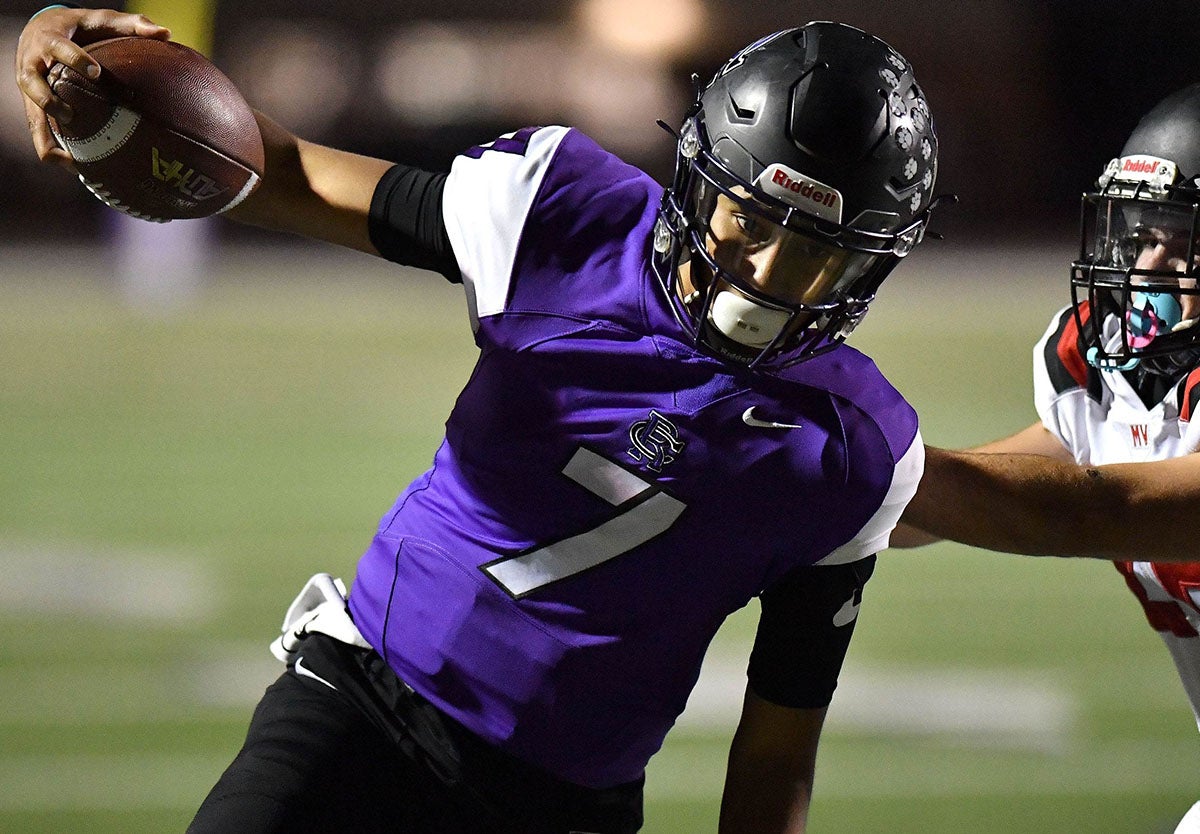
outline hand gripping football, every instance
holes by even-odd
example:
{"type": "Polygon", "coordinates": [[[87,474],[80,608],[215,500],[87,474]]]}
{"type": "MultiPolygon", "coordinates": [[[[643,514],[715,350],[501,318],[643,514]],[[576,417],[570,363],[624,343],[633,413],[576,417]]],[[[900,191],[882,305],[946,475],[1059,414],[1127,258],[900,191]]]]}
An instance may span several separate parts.
{"type": "Polygon", "coordinates": [[[137,37],[122,37],[90,44],[85,50],[102,65],[101,76],[94,81],[59,63],[53,66],[47,78],[53,92],[74,110],[68,124],[49,121],[58,143],[72,155],[81,180],[101,201],[133,217],[156,222],[210,216],[236,206],[256,188],[265,166],[262,138],[250,107],[230,80],[200,53],[177,43],[137,37]]]}

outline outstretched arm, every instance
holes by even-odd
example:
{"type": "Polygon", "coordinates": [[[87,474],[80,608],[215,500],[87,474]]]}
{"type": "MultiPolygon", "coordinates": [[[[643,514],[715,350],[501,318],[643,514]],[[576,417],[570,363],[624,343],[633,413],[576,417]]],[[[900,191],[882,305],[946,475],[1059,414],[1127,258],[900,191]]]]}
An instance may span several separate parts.
{"type": "Polygon", "coordinates": [[[1198,559],[1190,522],[1200,499],[1200,454],[1153,462],[1086,466],[1037,454],[959,452],[927,447],[925,476],[905,515],[907,522],[935,535],[983,548],[1023,554],[1186,562],[1198,559]]]}
{"type": "MultiPolygon", "coordinates": [[[[973,448],[969,452],[998,453],[1012,453],[1044,456],[1062,461],[1073,460],[1063,444],[1038,422],[1013,435],[973,448]]],[[[889,548],[912,548],[940,541],[943,537],[928,529],[922,529],[915,520],[915,512],[910,505],[892,534],[889,548]]],[[[926,515],[942,512],[949,514],[958,511],[954,505],[938,508],[923,500],[926,515]]],[[[928,498],[930,486],[928,480],[932,477],[927,459],[926,471],[918,490],[918,497],[924,489],[928,498]]],[[[927,454],[932,447],[926,446],[927,454]]]]}
{"type": "Polygon", "coordinates": [[[265,173],[255,193],[225,215],[237,221],[326,241],[375,255],[379,254],[370,240],[368,218],[375,188],[392,163],[308,142],[297,137],[264,115],[256,112],[265,151],[265,173]]]}

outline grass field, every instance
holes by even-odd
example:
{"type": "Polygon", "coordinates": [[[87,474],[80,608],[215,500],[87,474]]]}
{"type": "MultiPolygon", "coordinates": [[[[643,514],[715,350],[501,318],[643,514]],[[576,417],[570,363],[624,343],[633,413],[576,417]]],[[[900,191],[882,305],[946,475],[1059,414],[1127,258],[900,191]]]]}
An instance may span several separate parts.
{"type": "MultiPolygon", "coordinates": [[[[96,280],[92,252],[7,252],[0,271],[0,723],[0,832],[178,832],[238,746],[257,694],[280,670],[265,649],[296,589],[317,569],[352,577],[355,560],[397,491],[426,466],[474,356],[459,291],[432,277],[402,274],[366,259],[283,251],[255,260],[231,253],[201,298],[172,314],[146,314],[121,306],[111,279],[96,280]]],[[[942,545],[882,556],[821,746],[812,832],[1064,832],[1166,834],[1199,793],[1200,738],[1168,659],[1114,570],[1103,563],[1023,559],[942,545]]],[[[921,411],[926,440],[943,446],[978,442],[1031,423],[1029,349],[1064,293],[1063,249],[1050,253],[921,254],[892,278],[854,342],[868,350],[921,411]]],[[[754,612],[746,611],[724,629],[690,707],[649,774],[647,834],[714,831],[727,740],[736,717],[754,612]]]]}

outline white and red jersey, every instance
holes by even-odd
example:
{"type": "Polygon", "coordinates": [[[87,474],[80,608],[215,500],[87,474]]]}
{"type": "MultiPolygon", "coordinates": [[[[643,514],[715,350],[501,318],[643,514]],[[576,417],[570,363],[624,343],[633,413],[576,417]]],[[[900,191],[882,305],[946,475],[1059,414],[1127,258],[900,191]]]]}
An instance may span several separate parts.
{"type": "MultiPolygon", "coordinates": [[[[1078,325],[1070,306],[1056,314],[1034,351],[1034,402],[1044,426],[1064,444],[1078,463],[1094,465],[1163,460],[1196,452],[1200,447],[1200,419],[1192,420],[1193,413],[1200,412],[1200,367],[1168,386],[1159,382],[1155,393],[1148,393],[1154,380],[1146,380],[1140,393],[1133,373],[1098,369],[1085,362],[1086,347],[1081,343],[1078,325]]],[[[1193,708],[1200,722],[1200,563],[1163,564],[1139,561],[1115,563],[1132,591],[1140,599],[1149,622],[1162,636],[1174,659],[1193,708]]],[[[1086,326],[1089,312],[1084,304],[1081,315],[1086,326]]]]}

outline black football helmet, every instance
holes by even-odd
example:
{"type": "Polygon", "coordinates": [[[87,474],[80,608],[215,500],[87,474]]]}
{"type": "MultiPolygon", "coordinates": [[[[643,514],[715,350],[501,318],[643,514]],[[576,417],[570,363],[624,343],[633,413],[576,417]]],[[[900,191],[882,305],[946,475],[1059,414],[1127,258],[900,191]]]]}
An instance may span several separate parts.
{"type": "Polygon", "coordinates": [[[1195,312],[1185,318],[1186,308],[1200,307],[1200,225],[1200,83],[1170,94],[1143,117],[1117,157],[1107,165],[1094,190],[1082,199],[1080,256],[1071,266],[1072,299],[1077,325],[1087,344],[1086,359],[1093,366],[1108,370],[1129,370],[1137,366],[1159,375],[1173,375],[1200,362],[1200,333],[1195,312]]]}
{"type": "Polygon", "coordinates": [[[750,366],[791,364],[836,346],[860,323],[882,280],[922,240],[932,207],[938,147],[929,108],[908,61],[881,40],[848,25],[817,21],[758,40],[730,59],[701,91],[678,136],[675,176],[665,193],[654,233],[654,267],[680,322],[700,344],[725,359],[750,366]]]}

